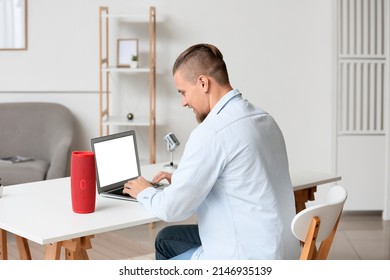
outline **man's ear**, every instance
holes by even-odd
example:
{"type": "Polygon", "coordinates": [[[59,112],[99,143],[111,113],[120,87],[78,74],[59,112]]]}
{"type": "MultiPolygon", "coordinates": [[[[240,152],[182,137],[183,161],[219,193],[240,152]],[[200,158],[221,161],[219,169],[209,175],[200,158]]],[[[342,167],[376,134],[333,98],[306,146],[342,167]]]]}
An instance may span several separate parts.
{"type": "Polygon", "coordinates": [[[198,78],[198,81],[199,85],[205,93],[207,93],[209,88],[209,81],[208,77],[204,75],[200,75],[198,78]]]}

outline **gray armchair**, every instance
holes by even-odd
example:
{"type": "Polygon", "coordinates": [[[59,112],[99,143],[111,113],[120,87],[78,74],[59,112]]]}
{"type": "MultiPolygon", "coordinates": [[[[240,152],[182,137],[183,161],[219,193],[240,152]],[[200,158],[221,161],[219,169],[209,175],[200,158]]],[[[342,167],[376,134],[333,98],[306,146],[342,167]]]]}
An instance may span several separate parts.
{"type": "Polygon", "coordinates": [[[30,102],[32,103],[0,103],[0,158],[15,156],[31,157],[34,160],[18,163],[11,163],[0,161],[0,176],[2,185],[10,185],[35,181],[64,177],[68,175],[68,169],[71,147],[73,141],[74,127],[74,116],[66,106],[54,103],[30,102]]]}

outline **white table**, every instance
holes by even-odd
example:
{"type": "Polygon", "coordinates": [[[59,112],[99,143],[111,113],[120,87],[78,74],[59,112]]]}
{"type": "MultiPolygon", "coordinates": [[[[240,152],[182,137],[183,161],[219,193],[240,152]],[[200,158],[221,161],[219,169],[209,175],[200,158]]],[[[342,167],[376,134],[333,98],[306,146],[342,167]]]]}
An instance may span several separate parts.
{"type": "Polygon", "coordinates": [[[337,175],[333,175],[328,173],[306,170],[294,171],[293,169],[290,173],[292,184],[294,189],[295,203],[297,213],[306,208],[306,201],[312,201],[315,199],[314,195],[317,190],[317,186],[339,181],[341,180],[341,176],[337,175]]]}
{"type": "MultiPolygon", "coordinates": [[[[88,214],[77,214],[72,211],[70,185],[70,177],[23,184],[5,187],[3,196],[0,200],[0,259],[7,259],[6,232],[14,233],[21,259],[31,259],[29,248],[27,239],[45,246],[45,259],[59,259],[62,246],[65,250],[67,259],[88,259],[87,250],[91,248],[90,238],[97,234],[157,221],[159,220],[136,202],[118,200],[96,196],[96,205],[95,212],[88,214]]],[[[297,211],[303,209],[305,201],[314,199],[314,194],[317,185],[340,180],[342,177],[313,172],[292,172],[292,181],[294,185],[297,211]]],[[[142,166],[142,175],[148,179],[152,179],[157,172],[163,169],[163,164],[142,166]]]]}
{"type": "MultiPolygon", "coordinates": [[[[5,187],[3,196],[0,200],[0,228],[21,237],[43,245],[54,244],[61,241],[68,240],[134,226],[159,220],[137,203],[113,199],[104,198],[97,195],[95,212],[88,214],[77,214],[73,212],[71,203],[70,178],[65,178],[5,187]]],[[[47,258],[56,258],[56,256],[51,255],[47,247],[46,254],[47,258]]],[[[29,258],[28,252],[24,252],[26,258],[29,258]]],[[[56,244],[62,246],[67,244],[56,244]]],[[[78,246],[78,244],[74,244],[71,246],[78,246]]]]}

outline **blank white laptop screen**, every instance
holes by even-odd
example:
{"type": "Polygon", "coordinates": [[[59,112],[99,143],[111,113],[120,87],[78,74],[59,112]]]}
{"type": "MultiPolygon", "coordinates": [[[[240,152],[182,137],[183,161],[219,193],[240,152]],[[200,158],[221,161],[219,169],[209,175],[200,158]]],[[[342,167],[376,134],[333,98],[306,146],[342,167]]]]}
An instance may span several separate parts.
{"type": "Polygon", "coordinates": [[[138,177],[139,175],[138,170],[138,166],[135,143],[133,134],[128,136],[112,139],[108,141],[104,141],[94,144],[94,148],[97,171],[101,188],[126,180],[138,177]]]}

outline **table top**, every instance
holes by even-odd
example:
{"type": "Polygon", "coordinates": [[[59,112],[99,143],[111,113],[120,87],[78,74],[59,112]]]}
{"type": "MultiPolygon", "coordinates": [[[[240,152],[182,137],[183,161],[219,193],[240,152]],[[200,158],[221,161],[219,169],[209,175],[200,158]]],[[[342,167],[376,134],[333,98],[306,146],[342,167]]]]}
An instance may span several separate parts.
{"type": "MultiPolygon", "coordinates": [[[[149,212],[140,204],[136,202],[107,198],[97,195],[95,212],[87,214],[75,214],[72,209],[71,198],[70,177],[63,178],[29,183],[4,187],[3,195],[0,199],[0,228],[42,245],[84,236],[92,235],[153,222],[160,220],[149,212]]],[[[304,171],[306,172],[292,172],[292,180],[295,190],[302,189],[339,180],[340,177],[323,173],[304,171]]],[[[169,167],[165,167],[161,164],[143,166],[141,171],[143,176],[150,180],[160,170],[170,171],[169,167]]]]}
{"type": "Polygon", "coordinates": [[[0,198],[0,228],[26,238],[40,244],[47,244],[79,237],[105,232],[152,222],[158,220],[156,217],[144,209],[142,205],[136,202],[113,199],[96,196],[96,203],[95,212],[87,214],[80,214],[74,213],[72,209],[71,196],[70,177],[64,178],[4,187],[4,192],[2,198],[0,198]]]}
{"type": "Polygon", "coordinates": [[[290,175],[294,191],[305,189],[315,186],[321,185],[333,182],[336,182],[341,180],[341,176],[327,173],[309,170],[292,170],[291,172],[290,170],[290,175]]]}

